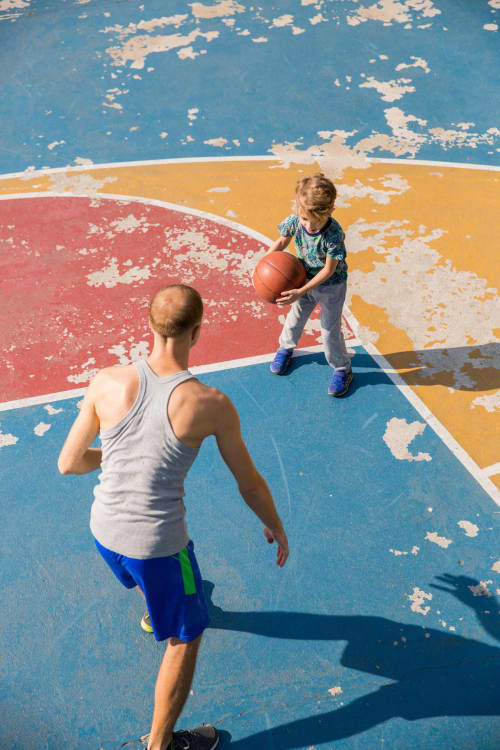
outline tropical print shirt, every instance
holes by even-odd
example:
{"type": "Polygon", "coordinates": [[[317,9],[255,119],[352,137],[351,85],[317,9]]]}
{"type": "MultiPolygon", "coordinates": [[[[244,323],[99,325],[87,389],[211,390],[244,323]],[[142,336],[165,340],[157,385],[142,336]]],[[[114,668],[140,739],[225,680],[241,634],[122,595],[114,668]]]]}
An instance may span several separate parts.
{"type": "Polygon", "coordinates": [[[344,233],[339,223],[331,217],[319,232],[312,234],[305,229],[296,215],[292,213],[277,226],[281,236],[294,236],[297,255],[305,267],[307,278],[311,279],[324,268],[326,258],[330,257],[338,261],[335,271],[332,276],[323,283],[328,284],[336,284],[346,281],[347,275],[346,251],[344,241],[344,233]]]}

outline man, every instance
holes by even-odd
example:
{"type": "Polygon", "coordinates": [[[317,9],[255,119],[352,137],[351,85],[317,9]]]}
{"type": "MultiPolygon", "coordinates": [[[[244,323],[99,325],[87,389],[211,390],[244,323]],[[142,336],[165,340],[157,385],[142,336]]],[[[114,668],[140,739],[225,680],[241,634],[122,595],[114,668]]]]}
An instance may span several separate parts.
{"type": "Polygon", "coordinates": [[[219,742],[217,731],[208,724],[190,731],[173,731],[191,686],[201,634],[209,622],[201,577],[185,524],[184,479],[205,437],[215,435],[220,454],[235,477],[244,501],[263,523],[267,542],[277,541],[277,563],[281,568],[288,558],[288,541],[266,482],[257,471],[242,440],[238,415],[230,399],[216,389],[203,385],[187,370],[190,350],[199,337],[203,311],[202,299],[195,289],[181,284],[164,287],[155,294],[149,307],[149,322],[155,342],[148,360],[102,369],[91,383],[59,457],[58,466],[62,474],[83,474],[102,468],[89,521],[98,549],[119,580],[129,589],[137,586],[146,599],[148,610],[142,625],[150,624],[157,640],[169,640],[157,677],[151,730],[148,739],[148,750],[212,750],[219,742]],[[102,449],[89,447],[100,431],[102,449]]]}

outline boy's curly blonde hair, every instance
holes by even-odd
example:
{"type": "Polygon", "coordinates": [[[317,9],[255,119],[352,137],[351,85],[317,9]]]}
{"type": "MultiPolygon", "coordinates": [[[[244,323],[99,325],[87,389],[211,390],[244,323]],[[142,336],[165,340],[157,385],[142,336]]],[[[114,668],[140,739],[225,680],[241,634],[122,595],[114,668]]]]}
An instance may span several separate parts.
{"type": "Polygon", "coordinates": [[[297,210],[301,208],[314,218],[319,219],[331,214],[333,210],[337,192],[333,182],[320,172],[309,177],[305,177],[297,181],[296,190],[296,198],[297,210]]]}

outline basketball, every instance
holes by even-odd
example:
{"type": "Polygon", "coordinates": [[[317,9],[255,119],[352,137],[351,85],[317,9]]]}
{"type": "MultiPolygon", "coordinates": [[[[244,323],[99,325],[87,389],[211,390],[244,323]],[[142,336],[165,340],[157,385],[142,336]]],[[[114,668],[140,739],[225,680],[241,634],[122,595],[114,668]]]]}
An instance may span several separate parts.
{"type": "Polygon", "coordinates": [[[252,278],[253,285],[259,297],[264,300],[274,304],[284,291],[299,288],[306,282],[306,273],[303,265],[294,255],[285,251],[275,251],[261,259],[255,267],[252,278]]]}

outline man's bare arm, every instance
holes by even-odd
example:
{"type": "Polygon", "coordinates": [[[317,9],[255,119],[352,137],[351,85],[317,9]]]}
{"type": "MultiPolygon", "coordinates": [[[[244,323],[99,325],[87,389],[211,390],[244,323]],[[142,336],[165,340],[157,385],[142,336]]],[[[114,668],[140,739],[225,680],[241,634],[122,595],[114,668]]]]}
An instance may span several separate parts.
{"type": "Polygon", "coordinates": [[[79,414],[72,426],[59,456],[58,463],[59,471],[63,474],[83,474],[91,472],[100,468],[102,455],[101,449],[89,448],[99,432],[99,420],[96,413],[93,398],[94,389],[91,383],[83,400],[79,414]]]}
{"type": "Polygon", "coordinates": [[[284,565],[289,554],[288,541],[269,489],[267,484],[255,467],[242,438],[238,414],[230,399],[225,396],[218,408],[217,427],[215,434],[218,446],[223,459],[237,481],[239,491],[245,502],[265,526],[264,533],[269,543],[276,541],[278,546],[277,555],[277,562],[280,567],[284,565]]]}

